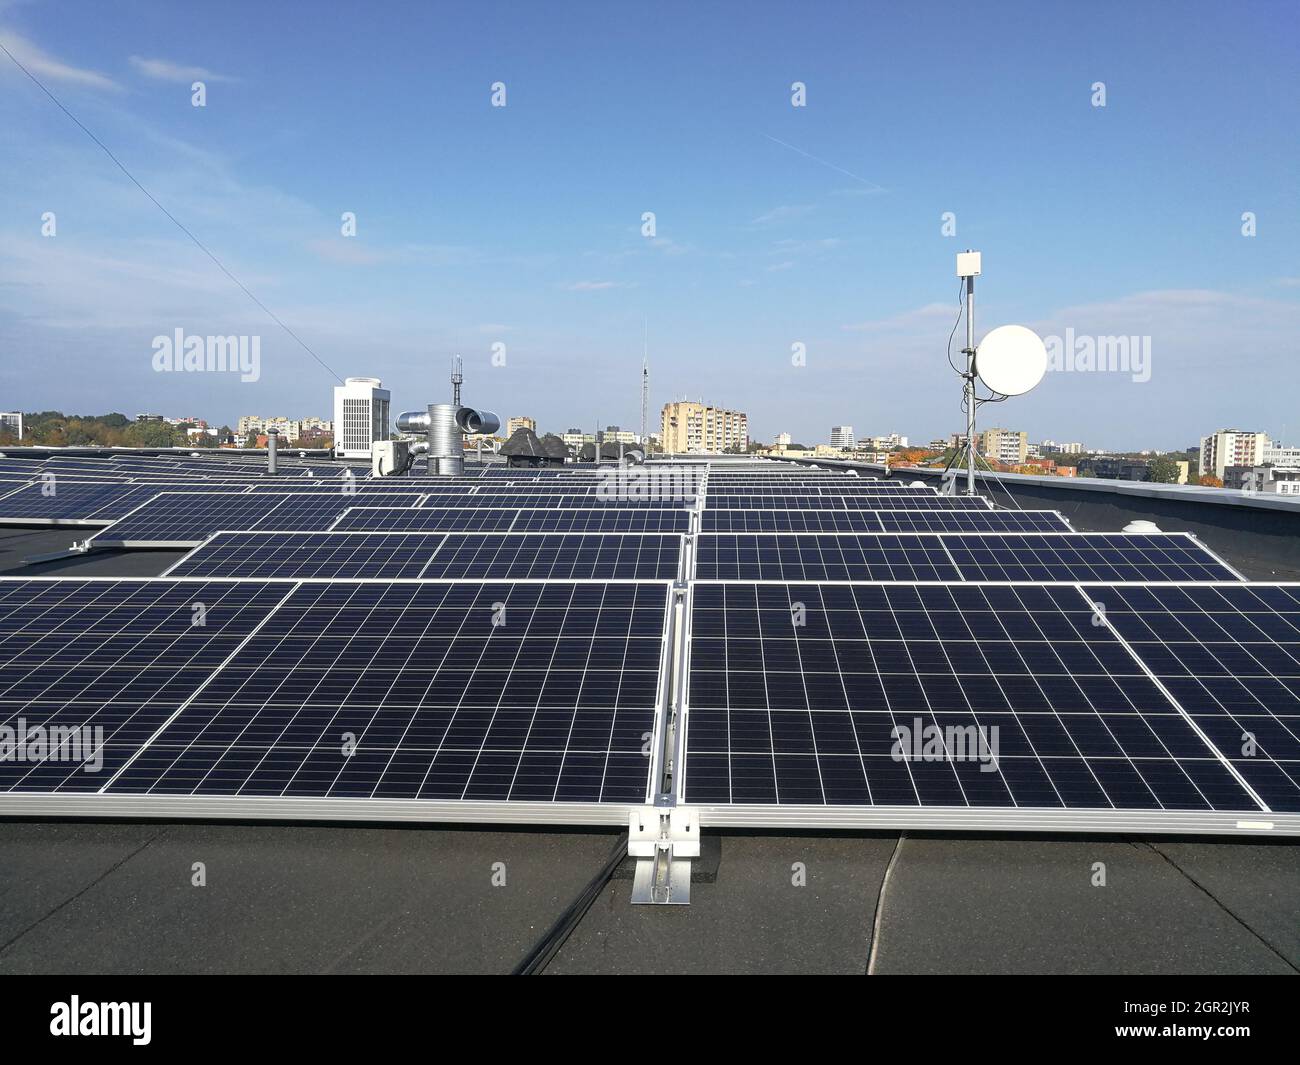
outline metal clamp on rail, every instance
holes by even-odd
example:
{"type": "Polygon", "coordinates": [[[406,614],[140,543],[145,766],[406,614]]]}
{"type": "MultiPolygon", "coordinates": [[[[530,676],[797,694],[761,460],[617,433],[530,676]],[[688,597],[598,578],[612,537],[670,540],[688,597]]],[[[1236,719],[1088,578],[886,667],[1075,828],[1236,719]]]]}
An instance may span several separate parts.
{"type": "Polygon", "coordinates": [[[644,807],[631,811],[629,818],[628,855],[638,859],[634,877],[631,899],[632,904],[685,905],[690,903],[691,859],[700,857],[700,840],[698,814],[694,809],[678,807],[644,807]]]}

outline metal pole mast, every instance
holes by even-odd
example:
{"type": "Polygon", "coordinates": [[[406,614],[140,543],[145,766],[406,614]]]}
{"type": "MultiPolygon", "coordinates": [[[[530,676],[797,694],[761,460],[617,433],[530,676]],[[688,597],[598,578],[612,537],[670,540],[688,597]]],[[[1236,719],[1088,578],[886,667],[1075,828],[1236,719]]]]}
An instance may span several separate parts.
{"type": "Polygon", "coordinates": [[[966,323],[967,343],[964,352],[967,356],[967,372],[965,376],[965,393],[967,409],[967,495],[976,495],[975,478],[975,454],[976,450],[975,433],[976,419],[975,356],[973,312],[974,298],[974,274],[966,277],[966,323]]]}

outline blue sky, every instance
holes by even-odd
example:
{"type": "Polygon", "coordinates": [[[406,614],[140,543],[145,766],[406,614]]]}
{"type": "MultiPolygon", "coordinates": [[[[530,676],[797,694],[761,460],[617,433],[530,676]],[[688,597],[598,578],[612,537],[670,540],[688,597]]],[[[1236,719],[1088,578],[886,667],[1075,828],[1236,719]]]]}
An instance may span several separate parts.
{"type": "MultiPolygon", "coordinates": [[[[824,441],[832,423],[923,440],[959,428],[958,387],[943,354],[957,305],[953,255],[967,246],[983,251],[976,331],[1018,321],[1047,334],[1150,336],[1151,380],[1118,373],[1051,373],[1035,393],[983,411],[982,420],[1091,446],[1179,448],[1226,424],[1299,440],[1300,228],[1300,17],[1294,4],[1169,4],[357,4],[255,3],[0,3],[0,39],[140,180],[339,374],[382,376],[400,409],[442,399],[451,354],[465,357],[466,400],[555,429],[600,423],[638,427],[642,332],[648,328],[653,423],[663,402],[684,395],[749,411],[754,436],[824,441]],[[207,82],[207,107],[190,106],[194,79],[207,82]],[[357,237],[340,235],[342,212],[356,212],[357,237]],[[505,82],[507,107],[491,107],[490,85],[505,82]],[[790,106],[794,81],[807,84],[807,107],[790,106]],[[640,235],[645,211],[656,213],[656,237],[640,235]],[[956,237],[940,232],[944,211],[956,214],[956,237]],[[1096,81],[1106,83],[1106,107],[1091,105],[1096,81]],[[1256,214],[1256,236],[1241,235],[1245,211],[1256,214]],[[791,365],[793,343],[806,345],[806,366],[791,365]]],[[[333,379],[225,278],[2,53],[0,60],[0,409],[189,413],[227,422],[244,413],[327,416],[333,379]],[[259,381],[152,371],[152,338],[179,328],[196,335],[260,334],[264,361],[259,381]],[[40,235],[46,211],[57,215],[57,236],[40,235]]]]}

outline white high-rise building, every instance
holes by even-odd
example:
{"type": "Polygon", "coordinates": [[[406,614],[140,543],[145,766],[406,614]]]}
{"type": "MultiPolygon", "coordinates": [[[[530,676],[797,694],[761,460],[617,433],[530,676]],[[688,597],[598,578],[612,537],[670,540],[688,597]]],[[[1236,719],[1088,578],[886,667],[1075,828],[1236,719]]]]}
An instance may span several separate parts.
{"type": "Polygon", "coordinates": [[[853,427],[849,425],[841,425],[831,427],[829,443],[831,447],[850,449],[854,447],[855,443],[853,427]]]}
{"type": "Polygon", "coordinates": [[[390,393],[381,387],[381,379],[365,377],[348,377],[344,384],[334,388],[334,426],[336,454],[348,458],[370,458],[374,441],[389,439],[390,434],[390,393]]]}
{"type": "Polygon", "coordinates": [[[1269,446],[1268,435],[1262,432],[1248,432],[1232,429],[1224,429],[1201,439],[1200,470],[1201,475],[1210,474],[1220,479],[1224,479],[1224,472],[1227,467],[1238,466],[1252,467],[1263,464],[1265,451],[1269,446]]]}
{"type": "Polygon", "coordinates": [[[22,412],[1,412],[0,417],[0,431],[5,431],[20,439],[24,436],[23,417],[22,412]]]}

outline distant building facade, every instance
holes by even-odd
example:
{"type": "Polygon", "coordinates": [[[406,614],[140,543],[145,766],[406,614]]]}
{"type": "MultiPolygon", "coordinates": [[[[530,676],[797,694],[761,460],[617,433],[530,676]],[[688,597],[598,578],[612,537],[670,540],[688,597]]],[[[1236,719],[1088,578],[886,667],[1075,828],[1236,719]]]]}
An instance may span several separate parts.
{"type": "Polygon", "coordinates": [[[586,443],[595,443],[595,434],[585,433],[579,428],[569,428],[565,433],[561,434],[560,438],[567,448],[577,451],[586,443]]]}
{"type": "Polygon", "coordinates": [[[700,454],[719,453],[732,449],[746,450],[749,444],[748,419],[745,413],[692,401],[677,401],[665,405],[662,410],[661,435],[663,451],[676,454],[700,454]]]}
{"type": "Polygon", "coordinates": [[[839,426],[832,426],[830,432],[829,443],[832,448],[852,449],[855,445],[854,431],[852,425],[841,425],[839,426]]]}
{"type": "Polygon", "coordinates": [[[276,430],[282,441],[331,435],[334,427],[330,421],[314,417],[295,419],[279,416],[267,417],[246,415],[239,418],[236,431],[240,436],[251,437],[265,435],[272,429],[276,430]]]}
{"type": "Polygon", "coordinates": [[[615,444],[634,445],[639,442],[636,434],[629,430],[625,430],[618,426],[608,426],[601,432],[601,442],[607,444],[615,444]]]}
{"type": "Polygon", "coordinates": [[[1025,463],[1028,453],[1027,433],[999,428],[989,428],[977,437],[978,452],[987,458],[1009,465],[1021,465],[1025,463]]]}
{"type": "Polygon", "coordinates": [[[1277,465],[1269,463],[1253,467],[1226,467],[1223,479],[1224,487],[1266,494],[1290,495],[1300,496],[1300,464],[1288,465],[1277,465]]]}
{"type": "Polygon", "coordinates": [[[518,429],[525,429],[535,433],[537,426],[535,419],[527,416],[516,416],[508,419],[506,425],[506,438],[509,439],[518,429]]]}
{"type": "Polygon", "coordinates": [[[0,412],[0,431],[10,434],[20,439],[24,436],[23,417],[22,412],[0,412]]]}
{"type": "Polygon", "coordinates": [[[381,379],[365,377],[350,377],[341,385],[334,388],[334,442],[336,453],[342,457],[369,458],[374,441],[389,439],[390,434],[390,393],[381,387],[381,379]]]}
{"type": "Polygon", "coordinates": [[[1269,441],[1266,433],[1233,429],[1224,429],[1202,438],[1200,452],[1200,472],[1223,480],[1227,467],[1252,467],[1265,463],[1265,451],[1269,446],[1269,441]]]}

